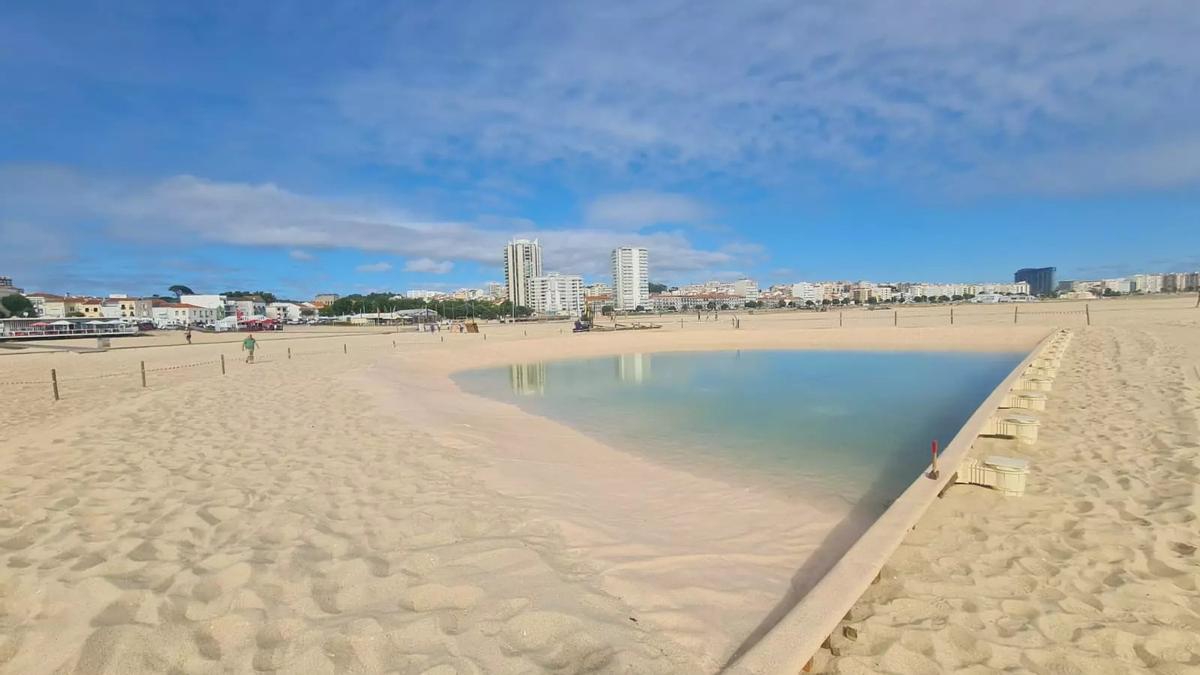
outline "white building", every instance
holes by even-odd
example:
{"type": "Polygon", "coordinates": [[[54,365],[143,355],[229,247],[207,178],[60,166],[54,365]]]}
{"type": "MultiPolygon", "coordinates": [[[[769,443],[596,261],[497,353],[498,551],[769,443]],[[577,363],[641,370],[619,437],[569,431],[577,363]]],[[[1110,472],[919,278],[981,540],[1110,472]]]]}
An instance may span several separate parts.
{"type": "Polygon", "coordinates": [[[529,280],[543,275],[541,249],[538,240],[522,240],[512,240],[505,248],[505,278],[508,300],[515,306],[531,307],[529,292],[529,280]]]}
{"type": "Polygon", "coordinates": [[[612,288],[609,284],[602,282],[595,282],[584,287],[586,296],[597,296],[612,295],[612,288]]]}
{"type": "Polygon", "coordinates": [[[751,279],[746,278],[735,281],[731,285],[731,294],[739,296],[752,301],[758,300],[760,296],[760,290],[757,282],[751,279]]]}
{"type": "Polygon", "coordinates": [[[1138,274],[1131,277],[1131,287],[1133,292],[1146,293],[1159,293],[1163,292],[1163,285],[1164,275],[1158,274],[1138,274]]]}
{"type": "Polygon", "coordinates": [[[187,304],[205,308],[214,309],[223,313],[225,309],[226,296],[214,294],[185,294],[180,296],[179,302],[183,304],[187,304]]]}
{"type": "Polygon", "coordinates": [[[1111,279],[1104,279],[1102,282],[1102,291],[1111,291],[1116,293],[1127,294],[1131,292],[1132,288],[1132,282],[1126,278],[1115,278],[1111,279]]]}
{"type": "Polygon", "coordinates": [[[232,316],[242,319],[247,319],[266,316],[267,304],[263,299],[256,297],[225,297],[224,310],[224,316],[232,316]]]}
{"type": "Polygon", "coordinates": [[[816,305],[821,305],[824,298],[824,288],[822,285],[804,282],[800,282],[792,285],[791,290],[791,295],[793,300],[797,306],[807,305],[808,301],[816,305]]]}
{"type": "Polygon", "coordinates": [[[485,296],[494,300],[499,301],[503,300],[506,292],[505,285],[497,282],[486,282],[484,285],[484,292],[485,296]]]}
{"type": "Polygon", "coordinates": [[[279,321],[299,321],[307,314],[316,314],[316,307],[309,303],[277,302],[273,302],[268,305],[266,309],[266,318],[273,319],[279,321]]]}
{"type": "Polygon", "coordinates": [[[649,308],[649,292],[648,249],[640,247],[621,247],[613,250],[612,256],[613,291],[615,307],[618,311],[633,311],[638,307],[649,308]]]}
{"type": "Polygon", "coordinates": [[[164,303],[153,307],[151,311],[153,321],[160,326],[173,325],[189,325],[197,323],[207,323],[219,319],[218,309],[202,307],[185,303],[164,303]]]}
{"type": "Polygon", "coordinates": [[[409,290],[405,292],[405,297],[408,299],[430,300],[438,295],[437,291],[421,289],[415,289],[413,290],[409,290]]]}
{"type": "Polygon", "coordinates": [[[531,303],[530,307],[538,316],[580,316],[584,308],[583,278],[579,276],[551,273],[543,276],[536,276],[529,279],[528,290],[531,303]]]}

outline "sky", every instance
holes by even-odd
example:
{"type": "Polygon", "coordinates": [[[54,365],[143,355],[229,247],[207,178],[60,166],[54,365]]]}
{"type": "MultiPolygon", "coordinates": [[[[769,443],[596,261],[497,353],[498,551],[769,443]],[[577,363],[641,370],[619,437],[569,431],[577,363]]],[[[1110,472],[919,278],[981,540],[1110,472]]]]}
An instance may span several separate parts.
{"type": "Polygon", "coordinates": [[[502,279],[503,243],[514,237],[540,239],[545,269],[604,281],[615,245],[648,246],[652,280],[672,284],[749,275],[763,285],[808,280],[1004,281],[1020,266],[1057,266],[1061,279],[1200,269],[1200,7],[1194,0],[823,1],[378,2],[194,3],[10,1],[0,4],[0,273],[30,291],[151,294],[181,283],[201,292],[262,289],[298,299],[322,292],[460,288],[502,279]]]}

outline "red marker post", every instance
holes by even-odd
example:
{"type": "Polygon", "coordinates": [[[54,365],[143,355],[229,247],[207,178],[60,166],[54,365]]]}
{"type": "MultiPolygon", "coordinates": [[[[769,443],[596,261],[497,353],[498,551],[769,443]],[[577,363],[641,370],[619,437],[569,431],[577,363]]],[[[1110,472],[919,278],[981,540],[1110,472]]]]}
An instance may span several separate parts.
{"type": "Polygon", "coordinates": [[[939,471],[937,467],[938,451],[938,442],[935,438],[931,443],[932,466],[929,474],[929,478],[936,480],[939,478],[939,471]]]}

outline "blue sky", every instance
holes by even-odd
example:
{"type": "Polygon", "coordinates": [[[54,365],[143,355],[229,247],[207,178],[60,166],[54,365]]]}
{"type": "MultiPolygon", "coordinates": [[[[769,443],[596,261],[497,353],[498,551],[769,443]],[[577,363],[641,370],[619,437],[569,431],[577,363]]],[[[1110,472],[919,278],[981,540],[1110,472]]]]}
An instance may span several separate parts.
{"type": "Polygon", "coordinates": [[[639,243],[651,249],[652,278],[673,283],[750,274],[765,284],[810,279],[1006,280],[1017,267],[1055,265],[1065,279],[1200,268],[1200,16],[1194,0],[898,3],[882,0],[814,2],[519,2],[72,3],[11,1],[0,6],[0,270],[28,289],[78,293],[157,293],[176,282],[211,291],[254,287],[302,298],[323,291],[461,287],[499,279],[502,244],[513,235],[541,238],[546,268],[602,280],[612,246],[639,243]]]}

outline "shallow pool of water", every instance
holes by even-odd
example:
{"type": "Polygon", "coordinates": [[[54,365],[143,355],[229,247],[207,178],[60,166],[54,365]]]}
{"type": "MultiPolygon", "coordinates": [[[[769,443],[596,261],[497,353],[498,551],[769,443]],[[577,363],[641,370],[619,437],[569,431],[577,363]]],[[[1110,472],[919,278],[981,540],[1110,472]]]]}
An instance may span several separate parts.
{"type": "Polygon", "coordinates": [[[931,439],[947,444],[970,415],[1024,355],[1018,353],[778,351],[723,351],[642,354],[522,364],[463,372],[454,377],[464,391],[519,405],[525,411],[565,423],[614,447],[747,487],[769,489],[829,503],[840,510],[851,504],[878,514],[928,465],[931,439]]]}

